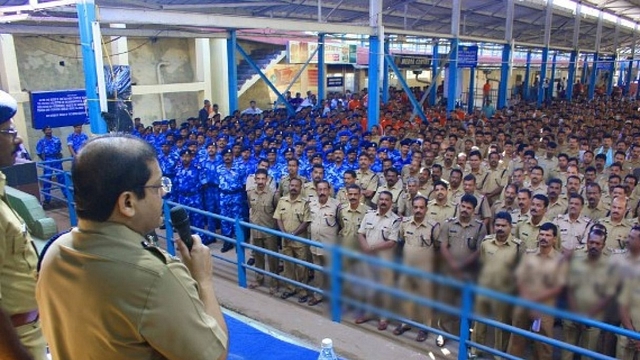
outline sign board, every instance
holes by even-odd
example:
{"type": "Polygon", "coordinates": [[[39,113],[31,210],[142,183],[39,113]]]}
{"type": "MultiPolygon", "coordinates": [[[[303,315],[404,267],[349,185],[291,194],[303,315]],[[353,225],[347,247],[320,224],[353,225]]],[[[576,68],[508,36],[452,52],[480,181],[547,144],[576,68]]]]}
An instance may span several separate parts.
{"type": "Polygon", "coordinates": [[[84,124],[88,123],[88,115],[86,107],[86,91],[82,89],[74,90],[44,91],[31,93],[32,126],[36,129],[42,129],[46,126],[59,127],[73,126],[77,124],[84,124]]]}
{"type": "Polygon", "coordinates": [[[596,69],[600,71],[614,71],[614,56],[610,55],[601,55],[599,56],[598,57],[598,61],[596,65],[596,69]]]}
{"type": "Polygon", "coordinates": [[[458,65],[457,63],[458,68],[472,68],[477,66],[478,62],[478,45],[474,46],[459,46],[458,49],[458,65]]]}
{"type": "MultiPolygon", "coordinates": [[[[357,46],[348,44],[330,43],[325,43],[324,47],[325,56],[324,56],[326,64],[355,64],[356,60],[357,46]]],[[[289,41],[287,45],[287,53],[289,64],[306,63],[318,46],[318,43],[312,42],[289,41]]],[[[311,60],[310,63],[318,63],[318,55],[316,53],[311,60]]]]}
{"type": "Polygon", "coordinates": [[[413,56],[403,55],[394,55],[394,61],[396,65],[399,69],[420,70],[427,69],[431,67],[432,63],[432,56],[419,56],[411,55],[413,56]]]}
{"type": "Polygon", "coordinates": [[[344,85],[344,78],[342,77],[327,77],[326,80],[326,86],[329,87],[338,87],[342,88],[344,85]]]}

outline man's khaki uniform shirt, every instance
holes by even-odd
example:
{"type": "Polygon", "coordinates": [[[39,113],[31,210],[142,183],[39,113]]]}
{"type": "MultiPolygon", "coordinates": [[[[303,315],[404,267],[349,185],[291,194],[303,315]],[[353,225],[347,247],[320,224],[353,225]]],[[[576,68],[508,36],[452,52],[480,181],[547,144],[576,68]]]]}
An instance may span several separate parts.
{"type": "MultiPolygon", "coordinates": [[[[279,201],[273,216],[275,220],[281,220],[283,223],[285,233],[291,233],[300,226],[303,222],[311,222],[309,201],[300,195],[293,201],[289,195],[281,198],[279,201]]],[[[290,242],[292,246],[303,246],[305,245],[291,240],[284,239],[285,242],[290,242]]],[[[305,234],[299,234],[299,236],[304,237],[307,235],[305,234]]]]}
{"type": "MultiPolygon", "coordinates": [[[[264,191],[260,191],[256,188],[248,191],[249,210],[250,220],[253,224],[273,229],[277,229],[277,225],[273,216],[279,200],[279,197],[275,191],[265,187],[264,191]]],[[[251,229],[251,236],[253,239],[257,239],[269,237],[274,237],[274,235],[264,233],[256,229],[251,229]]]]}
{"type": "MultiPolygon", "coordinates": [[[[311,222],[309,226],[309,234],[311,239],[326,244],[336,244],[339,230],[339,226],[337,217],[340,204],[336,199],[328,198],[326,204],[322,204],[317,200],[310,201],[311,222]]],[[[324,255],[325,252],[320,247],[311,246],[310,250],[312,254],[319,255],[324,255]]]]}
{"type": "Polygon", "coordinates": [[[524,250],[520,240],[510,235],[504,243],[499,242],[494,235],[489,235],[484,238],[480,247],[480,273],[478,279],[478,285],[506,293],[513,293],[516,288],[513,273],[524,250]]]}
{"type": "Polygon", "coordinates": [[[227,345],[227,336],[214,318],[205,313],[204,306],[198,295],[198,286],[187,269],[178,259],[155,247],[144,248],[141,244],[146,238],[123,225],[109,222],[101,223],[89,222],[83,230],[75,228],[55,241],[46,253],[38,281],[36,294],[40,308],[43,329],[54,359],[83,359],[94,357],[109,359],[218,359],[227,345]]]}

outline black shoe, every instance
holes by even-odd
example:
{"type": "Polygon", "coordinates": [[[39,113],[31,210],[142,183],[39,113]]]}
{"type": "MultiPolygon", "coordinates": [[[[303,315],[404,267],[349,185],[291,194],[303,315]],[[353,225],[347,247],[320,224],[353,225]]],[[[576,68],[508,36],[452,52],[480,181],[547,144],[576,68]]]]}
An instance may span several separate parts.
{"type": "Polygon", "coordinates": [[[221,252],[224,253],[225,253],[233,249],[234,249],[235,245],[227,242],[228,243],[225,243],[221,249],[221,252]]]}
{"type": "Polygon", "coordinates": [[[255,264],[255,260],[253,257],[251,258],[247,261],[247,265],[252,266],[255,264]]]}

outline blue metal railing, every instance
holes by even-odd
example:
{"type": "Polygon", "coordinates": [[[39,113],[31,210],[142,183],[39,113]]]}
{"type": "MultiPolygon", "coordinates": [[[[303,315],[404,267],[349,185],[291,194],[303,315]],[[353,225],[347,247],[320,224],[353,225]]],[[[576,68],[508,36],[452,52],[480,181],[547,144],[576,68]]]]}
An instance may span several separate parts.
{"type": "MultiPolygon", "coordinates": [[[[333,321],[342,322],[342,305],[349,305],[368,312],[405,323],[415,328],[440,335],[452,341],[458,341],[458,359],[467,359],[469,352],[472,348],[507,359],[520,359],[496,349],[474,342],[470,338],[471,323],[474,321],[530,339],[595,359],[610,360],[614,358],[529,331],[506,324],[475,314],[473,310],[473,298],[479,295],[515,306],[522,307],[560,318],[575,322],[640,341],[640,333],[631,331],[579,315],[543,305],[506,294],[477,286],[477,285],[421,270],[347,249],[337,245],[325,244],[256,225],[239,219],[230,218],[165,200],[164,209],[165,219],[169,219],[169,211],[171,207],[179,205],[192,212],[223,221],[234,222],[235,236],[230,238],[202,228],[192,227],[192,231],[221,240],[228,241],[236,245],[236,261],[214,254],[214,258],[237,266],[238,286],[247,288],[247,270],[255,272],[329,297],[330,314],[333,321]],[[461,292],[461,303],[460,307],[421,297],[414,294],[342,271],[343,259],[351,259],[428,281],[455,289],[461,292]],[[383,293],[396,299],[413,302],[420,306],[428,307],[438,311],[459,317],[460,321],[458,335],[448,333],[440,329],[425,325],[404,317],[388,309],[383,309],[343,296],[343,282],[383,293]],[[330,267],[326,268],[314,264],[253,245],[245,241],[245,232],[252,229],[322,249],[331,257],[330,267]],[[292,280],[281,275],[245,264],[245,249],[275,257],[280,260],[288,261],[325,274],[329,280],[329,289],[316,288],[308,284],[292,280]]],[[[166,237],[167,251],[175,255],[175,248],[172,240],[174,232],[169,221],[166,221],[166,237]]],[[[75,214],[73,202],[69,202],[70,213],[75,214]]],[[[74,189],[68,186],[69,194],[74,189]]]]}
{"type": "Polygon", "coordinates": [[[42,184],[47,184],[51,185],[46,191],[43,186],[40,186],[40,195],[43,197],[49,197],[67,203],[67,207],[69,212],[70,222],[71,226],[77,226],[77,217],[75,211],[75,204],[73,198],[73,187],[70,172],[64,170],[63,167],[65,162],[71,162],[73,158],[69,157],[60,159],[37,162],[35,166],[43,171],[38,177],[38,181],[42,184]],[[64,176],[64,184],[52,180],[55,178],[58,179],[58,176],[64,176]],[[53,190],[60,190],[62,198],[53,190]]]}

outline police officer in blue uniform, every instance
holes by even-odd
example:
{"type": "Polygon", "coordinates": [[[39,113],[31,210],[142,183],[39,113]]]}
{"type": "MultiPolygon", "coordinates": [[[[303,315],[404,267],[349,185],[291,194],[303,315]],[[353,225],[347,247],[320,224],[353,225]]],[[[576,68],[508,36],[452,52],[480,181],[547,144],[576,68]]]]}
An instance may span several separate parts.
{"type": "MultiPolygon", "coordinates": [[[[52,181],[54,169],[56,170],[56,180],[62,187],[63,194],[66,194],[65,182],[62,164],[60,161],[55,161],[62,159],[62,145],[60,139],[52,135],[52,127],[47,125],[43,129],[44,137],[39,140],[36,145],[36,152],[39,158],[43,161],[52,161],[47,163],[43,173],[44,178],[47,180],[52,181]]],[[[51,190],[52,184],[46,180],[43,185],[44,199],[44,205],[49,205],[51,198],[51,190]]]]}
{"type": "MultiPolygon", "coordinates": [[[[222,155],[223,163],[216,168],[219,178],[220,200],[220,215],[232,218],[240,217],[243,218],[248,209],[246,202],[243,197],[247,175],[245,168],[242,165],[234,164],[232,149],[228,148],[224,150],[222,155]]],[[[234,237],[234,224],[225,220],[222,224],[222,235],[228,237],[234,237]]],[[[225,242],[221,250],[224,253],[234,248],[233,243],[225,242]]]]}
{"type": "MultiPolygon", "coordinates": [[[[206,181],[204,174],[200,167],[193,161],[194,151],[187,149],[183,149],[180,153],[181,161],[178,167],[173,187],[177,197],[177,202],[187,206],[199,209],[203,208],[201,192],[201,187],[206,181]]],[[[204,228],[205,222],[204,216],[193,211],[190,215],[190,221],[192,226],[200,228],[204,228]]]]}

